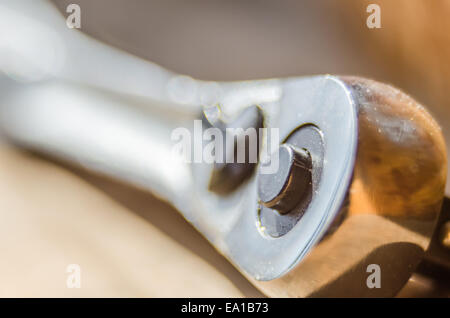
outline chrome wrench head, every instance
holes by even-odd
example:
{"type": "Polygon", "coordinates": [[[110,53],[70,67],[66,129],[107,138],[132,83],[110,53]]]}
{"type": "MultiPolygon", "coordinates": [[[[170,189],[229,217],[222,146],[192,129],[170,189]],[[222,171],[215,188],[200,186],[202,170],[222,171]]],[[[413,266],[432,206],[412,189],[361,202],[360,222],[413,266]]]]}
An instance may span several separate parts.
{"type": "Polygon", "coordinates": [[[282,94],[279,100],[266,104],[260,104],[268,126],[279,129],[278,145],[289,141],[299,148],[304,148],[311,153],[313,182],[311,186],[311,196],[307,204],[298,204],[298,211],[282,214],[259,203],[256,175],[234,193],[227,196],[221,196],[210,192],[205,185],[209,177],[209,171],[202,165],[198,167],[194,165],[194,176],[198,176],[196,180],[196,190],[199,198],[195,205],[200,207],[198,221],[193,223],[216,245],[225,247],[223,251],[249,275],[259,280],[272,280],[284,274],[297,264],[322,237],[340,210],[346,196],[351,179],[357,146],[357,128],[356,109],[348,89],[337,79],[331,76],[320,76],[312,78],[294,78],[281,81],[282,94]]]}

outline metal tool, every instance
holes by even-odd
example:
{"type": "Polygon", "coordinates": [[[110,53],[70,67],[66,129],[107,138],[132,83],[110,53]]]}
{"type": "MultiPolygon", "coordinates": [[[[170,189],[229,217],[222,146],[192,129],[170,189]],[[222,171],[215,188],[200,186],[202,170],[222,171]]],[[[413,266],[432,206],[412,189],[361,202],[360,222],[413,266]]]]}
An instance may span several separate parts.
{"type": "MultiPolygon", "coordinates": [[[[0,123],[3,133],[17,144],[79,164],[91,170],[117,178],[149,190],[174,205],[199,231],[258,287],[268,295],[279,296],[392,296],[405,284],[427,248],[443,200],[447,162],[444,140],[439,127],[423,107],[403,93],[389,86],[368,80],[330,75],[227,83],[198,81],[186,76],[181,76],[102,44],[66,27],[64,20],[47,1],[12,1],[0,3],[0,28],[13,20],[17,28],[0,36],[0,46],[4,63],[1,68],[9,75],[0,77],[0,123]],[[279,138],[275,141],[281,169],[272,174],[258,173],[262,165],[219,165],[212,163],[185,163],[174,159],[172,132],[183,126],[195,135],[195,119],[203,119],[206,127],[236,125],[279,129],[279,138]],[[370,288],[366,282],[371,263],[381,267],[382,288],[370,288]],[[243,124],[235,119],[256,106],[257,111],[243,124]]],[[[264,143],[260,152],[269,146],[264,143]]]]}

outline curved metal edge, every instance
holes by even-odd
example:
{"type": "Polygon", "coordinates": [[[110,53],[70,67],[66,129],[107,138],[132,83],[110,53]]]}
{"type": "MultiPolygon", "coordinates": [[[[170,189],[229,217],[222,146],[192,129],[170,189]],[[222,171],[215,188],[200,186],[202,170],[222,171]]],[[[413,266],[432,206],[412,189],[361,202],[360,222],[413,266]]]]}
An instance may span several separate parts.
{"type": "MultiPolygon", "coordinates": [[[[355,106],[347,87],[338,79],[329,75],[306,78],[292,78],[282,81],[282,97],[276,105],[278,112],[266,112],[268,128],[280,128],[280,143],[293,131],[303,124],[311,123],[319,127],[325,135],[326,156],[330,156],[324,167],[324,179],[311,204],[311,209],[288,234],[278,238],[273,238],[262,235],[257,222],[257,199],[255,177],[240,189],[241,193],[220,199],[213,194],[202,192],[193,205],[200,207],[192,222],[217,248],[248,276],[260,281],[272,280],[281,277],[295,267],[321,239],[335,219],[345,199],[350,182],[355,158],[357,141],[357,127],[355,106]],[[207,225],[204,220],[209,220],[207,225]]],[[[264,112],[275,105],[260,104],[264,112]]]]}

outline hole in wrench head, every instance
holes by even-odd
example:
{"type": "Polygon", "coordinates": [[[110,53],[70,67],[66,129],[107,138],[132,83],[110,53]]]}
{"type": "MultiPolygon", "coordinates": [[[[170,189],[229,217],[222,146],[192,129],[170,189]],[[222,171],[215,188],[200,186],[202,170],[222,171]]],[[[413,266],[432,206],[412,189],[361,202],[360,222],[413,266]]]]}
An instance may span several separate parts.
{"type": "MultiPolygon", "coordinates": [[[[303,160],[299,160],[304,164],[307,164],[309,169],[300,169],[300,173],[296,173],[295,177],[300,179],[291,185],[289,196],[294,199],[288,199],[287,203],[271,206],[263,201],[269,198],[259,196],[261,201],[258,211],[258,223],[262,232],[267,235],[274,237],[279,237],[289,232],[297,223],[307,211],[308,207],[314,196],[319,186],[322,175],[322,169],[324,157],[324,152],[323,137],[321,131],[315,126],[311,124],[307,124],[298,128],[287,137],[284,143],[280,148],[287,147],[291,147],[297,149],[306,149],[308,156],[303,152],[303,160]]],[[[271,175],[258,175],[258,184],[262,178],[270,178],[271,175]]],[[[281,166],[283,161],[281,158],[280,164],[281,166]]],[[[265,181],[269,183],[270,179],[265,181]]]]}
{"type": "Polygon", "coordinates": [[[225,123],[217,114],[212,121],[208,113],[203,112],[203,120],[208,127],[215,127],[220,129],[224,137],[223,147],[220,158],[216,158],[211,174],[208,187],[209,190],[220,195],[225,195],[229,194],[235,190],[246,180],[252,175],[255,169],[259,155],[260,134],[259,131],[263,126],[263,117],[261,109],[257,106],[250,106],[241,112],[238,117],[229,123],[225,123]],[[256,155],[252,161],[252,150],[256,155]],[[253,133],[253,141],[249,133],[253,133]]]}

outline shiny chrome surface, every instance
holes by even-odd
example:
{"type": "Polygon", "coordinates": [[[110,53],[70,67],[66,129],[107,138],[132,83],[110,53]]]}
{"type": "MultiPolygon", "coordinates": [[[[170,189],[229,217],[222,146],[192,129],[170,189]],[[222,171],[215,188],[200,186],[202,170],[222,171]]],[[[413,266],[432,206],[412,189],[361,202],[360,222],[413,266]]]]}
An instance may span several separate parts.
{"type": "MultiPolygon", "coordinates": [[[[153,192],[168,201],[265,293],[274,296],[392,296],[406,282],[427,246],[442,201],[446,172],[446,150],[439,127],[423,108],[404,94],[385,85],[363,79],[322,76],[227,83],[199,81],[163,70],[157,66],[101,44],[65,27],[65,22],[46,1],[33,1],[33,6],[23,6],[21,1],[0,3],[0,21],[17,18],[32,27],[13,32],[5,47],[13,52],[19,47],[15,41],[29,37],[28,30],[56,45],[65,63],[41,65],[48,57],[32,60],[34,69],[45,70],[36,76],[27,76],[26,82],[17,81],[18,75],[31,75],[19,68],[9,67],[8,75],[0,78],[0,123],[2,131],[18,144],[77,163],[92,170],[124,180],[153,192]],[[252,105],[260,105],[266,128],[280,128],[279,145],[287,141],[308,150],[312,158],[312,190],[307,205],[300,207],[297,214],[280,214],[260,207],[257,191],[256,174],[230,194],[221,195],[208,190],[214,165],[181,163],[173,158],[171,134],[176,127],[185,127],[194,132],[193,120],[200,117],[202,106],[208,106],[211,100],[219,102],[223,113],[230,118],[252,105]],[[382,269],[382,289],[370,289],[366,287],[367,264],[378,264],[382,269]],[[309,129],[313,129],[318,138],[300,138],[309,129]],[[77,55],[81,47],[86,54],[77,55]]],[[[36,49],[31,43],[24,51],[36,49]]]]}

